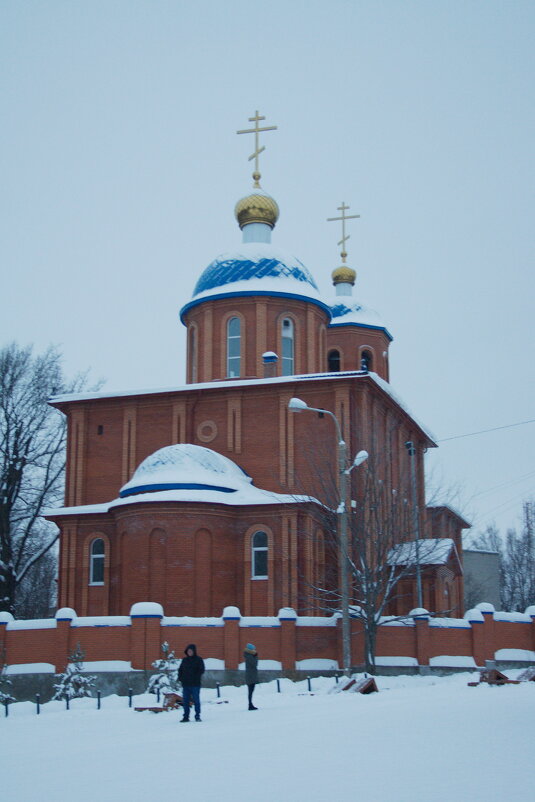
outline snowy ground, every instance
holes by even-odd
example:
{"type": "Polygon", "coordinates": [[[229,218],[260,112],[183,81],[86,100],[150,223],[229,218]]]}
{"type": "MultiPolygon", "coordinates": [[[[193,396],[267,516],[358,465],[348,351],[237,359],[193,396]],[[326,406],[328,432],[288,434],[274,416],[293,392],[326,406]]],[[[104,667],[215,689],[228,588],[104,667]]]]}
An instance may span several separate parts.
{"type": "MultiPolygon", "coordinates": [[[[228,703],[216,704],[216,690],[202,689],[202,723],[180,724],[178,713],[138,713],[128,707],[128,699],[115,696],[103,698],[100,712],[94,699],[76,700],[67,712],[62,702],[44,704],[38,717],[33,702],[12,704],[8,718],[0,718],[0,774],[3,799],[18,802],[57,802],[69,798],[82,802],[150,802],[157,799],[179,799],[227,802],[310,802],[343,798],[363,802],[458,802],[499,802],[535,799],[533,748],[535,732],[535,682],[501,687],[466,687],[474,675],[465,673],[447,677],[379,677],[379,694],[328,694],[335,684],[332,678],[312,679],[313,696],[308,694],[306,682],[295,684],[282,679],[280,695],[275,682],[259,686],[254,696],[259,712],[247,712],[245,688],[222,688],[221,697],[228,703]]],[[[155,703],[152,697],[135,697],[134,704],[155,703]]],[[[518,672],[507,672],[512,679],[518,672]]]]}

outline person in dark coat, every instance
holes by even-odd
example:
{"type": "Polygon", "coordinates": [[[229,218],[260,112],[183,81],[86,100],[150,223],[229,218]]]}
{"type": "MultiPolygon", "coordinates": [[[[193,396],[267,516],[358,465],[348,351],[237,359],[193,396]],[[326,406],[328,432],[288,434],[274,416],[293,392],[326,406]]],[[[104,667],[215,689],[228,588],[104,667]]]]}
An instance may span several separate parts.
{"type": "Polygon", "coordinates": [[[245,678],[248,689],[248,710],[258,710],[252,703],[252,699],[255,686],[258,682],[258,655],[256,650],[254,644],[248,643],[244,651],[245,667],[245,678]]]}
{"type": "Polygon", "coordinates": [[[201,710],[200,701],[200,695],[201,677],[205,670],[204,662],[201,657],[197,655],[196,644],[189,644],[184,651],[186,656],[183,658],[179,667],[178,678],[182,685],[183,693],[183,715],[182,722],[189,722],[190,705],[191,699],[195,707],[195,721],[201,721],[200,714],[201,710]]]}

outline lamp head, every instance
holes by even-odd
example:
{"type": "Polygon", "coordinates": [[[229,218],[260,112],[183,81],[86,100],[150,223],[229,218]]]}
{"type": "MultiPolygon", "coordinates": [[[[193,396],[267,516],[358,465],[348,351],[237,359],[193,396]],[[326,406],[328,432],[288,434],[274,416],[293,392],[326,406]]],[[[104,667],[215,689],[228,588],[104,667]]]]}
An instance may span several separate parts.
{"type": "Polygon", "coordinates": [[[308,409],[308,405],[302,400],[293,396],[288,403],[288,409],[293,412],[300,412],[304,411],[308,409]]]}
{"type": "Polygon", "coordinates": [[[368,457],[369,455],[367,451],[363,450],[362,450],[357,453],[357,454],[354,459],[352,468],[353,467],[357,467],[361,465],[368,457]]]}

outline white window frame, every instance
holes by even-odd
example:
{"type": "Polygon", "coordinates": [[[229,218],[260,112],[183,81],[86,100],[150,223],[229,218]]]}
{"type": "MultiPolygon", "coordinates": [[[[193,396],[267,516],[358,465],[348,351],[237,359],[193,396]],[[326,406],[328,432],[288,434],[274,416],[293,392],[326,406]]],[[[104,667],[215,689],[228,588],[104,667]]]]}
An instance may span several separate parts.
{"type": "Polygon", "coordinates": [[[251,542],[251,578],[255,580],[264,580],[269,578],[268,573],[264,574],[255,574],[255,557],[256,553],[265,552],[266,554],[266,572],[268,569],[268,562],[269,542],[267,533],[263,530],[258,530],[252,535],[251,542]],[[258,535],[264,535],[266,539],[266,546],[255,546],[255,540],[258,535]]]}
{"type": "Polygon", "coordinates": [[[226,354],[227,358],[227,378],[239,378],[241,375],[241,320],[238,316],[234,315],[227,320],[226,331],[226,344],[227,350],[226,354]],[[238,340],[238,356],[230,356],[230,342],[238,340]],[[230,334],[230,328],[233,321],[237,321],[238,327],[238,334],[230,334]],[[237,373],[233,367],[231,370],[231,364],[237,364],[238,369],[237,373]]]}
{"type": "Polygon", "coordinates": [[[89,585],[94,586],[101,586],[105,584],[104,580],[105,562],[105,543],[103,538],[95,538],[91,543],[89,557],[90,558],[89,565],[89,585]],[[98,561],[102,563],[102,573],[103,579],[98,581],[93,578],[95,574],[95,567],[98,561]],[[102,543],[103,549],[102,553],[97,554],[93,553],[93,549],[98,542],[102,543]]]}
{"type": "Polygon", "coordinates": [[[288,317],[284,317],[281,323],[281,368],[283,376],[290,376],[295,374],[295,329],[293,320],[288,317]],[[291,345],[291,356],[285,356],[285,341],[289,341],[291,345]],[[289,331],[289,335],[285,333],[285,329],[289,331]]]}

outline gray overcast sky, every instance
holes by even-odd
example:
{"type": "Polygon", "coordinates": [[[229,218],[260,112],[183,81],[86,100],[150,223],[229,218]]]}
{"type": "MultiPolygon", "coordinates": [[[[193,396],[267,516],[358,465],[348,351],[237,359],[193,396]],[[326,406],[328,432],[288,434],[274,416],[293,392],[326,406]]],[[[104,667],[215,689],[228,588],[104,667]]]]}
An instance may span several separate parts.
{"type": "MultiPolygon", "coordinates": [[[[255,1],[76,0],[0,1],[0,88],[2,93],[0,242],[2,273],[0,341],[33,342],[39,351],[51,342],[61,345],[69,374],[90,367],[93,376],[106,378],[105,390],[167,387],[184,383],[184,330],[177,317],[202,269],[220,252],[235,247],[242,239],[232,214],[235,201],[250,190],[252,140],[235,134],[258,108],[279,131],[265,135],[261,185],[277,199],[282,213],[272,242],[296,255],[311,269],[321,290],[331,295],[330,273],[338,264],[338,229],[326,222],[343,199],[362,218],[350,227],[349,262],[358,272],[355,296],[381,313],[395,340],[391,348],[391,383],[413,412],[439,439],[535,418],[533,329],[535,80],[534,68],[535,6],[532,0],[423,2],[255,1]]],[[[488,434],[448,441],[432,453],[428,463],[443,484],[460,483],[465,513],[478,529],[494,520],[502,527],[517,524],[522,500],[535,497],[535,423],[488,434]]]]}

